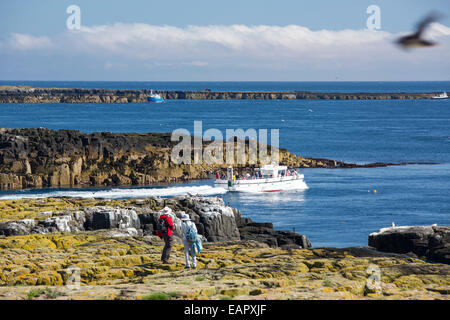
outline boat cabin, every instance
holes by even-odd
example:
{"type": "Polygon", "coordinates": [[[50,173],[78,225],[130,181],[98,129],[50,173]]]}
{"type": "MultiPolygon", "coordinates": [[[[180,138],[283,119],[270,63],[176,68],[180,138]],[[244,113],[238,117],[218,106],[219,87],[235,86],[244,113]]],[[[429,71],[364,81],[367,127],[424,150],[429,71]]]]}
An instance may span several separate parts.
{"type": "MultiPolygon", "coordinates": [[[[284,177],[288,175],[289,175],[287,166],[280,166],[272,164],[270,165],[264,165],[260,168],[256,168],[253,170],[258,171],[259,171],[259,176],[257,173],[256,178],[256,179],[260,178],[264,179],[271,178],[275,178],[284,177]]],[[[227,180],[233,180],[234,174],[233,167],[231,166],[227,168],[227,174],[226,176],[227,180]]],[[[247,179],[249,179],[248,176],[247,179]]]]}
{"type": "Polygon", "coordinates": [[[264,178],[273,178],[286,176],[287,166],[269,165],[263,165],[260,169],[261,177],[264,178]]]}

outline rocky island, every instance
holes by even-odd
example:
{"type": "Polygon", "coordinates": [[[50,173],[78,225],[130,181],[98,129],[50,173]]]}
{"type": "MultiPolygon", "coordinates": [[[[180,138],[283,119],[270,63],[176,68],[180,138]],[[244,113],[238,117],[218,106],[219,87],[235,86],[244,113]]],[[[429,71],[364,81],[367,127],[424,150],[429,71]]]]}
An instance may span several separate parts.
{"type": "Polygon", "coordinates": [[[220,198],[210,197],[183,196],[171,199],[152,198],[125,200],[58,198],[10,200],[0,201],[0,299],[238,299],[450,299],[450,265],[430,262],[406,255],[380,252],[370,247],[343,248],[314,248],[306,236],[284,231],[275,231],[270,223],[257,223],[243,217],[240,211],[226,206],[220,198]],[[184,252],[179,240],[181,210],[187,212],[196,224],[204,242],[204,249],[198,257],[197,269],[184,270],[184,252]],[[174,209],[176,244],[172,254],[175,264],[165,266],[159,261],[163,243],[154,233],[155,217],[164,205],[174,209]],[[80,286],[67,285],[75,269],[80,286]]]}
{"type": "MultiPolygon", "coordinates": [[[[0,132],[0,190],[51,187],[68,187],[148,185],[154,183],[182,181],[207,178],[219,170],[225,170],[228,164],[224,163],[220,165],[203,163],[199,164],[174,164],[171,160],[171,150],[178,142],[171,141],[171,133],[118,133],[104,132],[85,134],[76,130],[22,129],[10,129],[2,128],[0,132]]],[[[328,159],[306,158],[291,153],[285,149],[279,149],[279,162],[292,168],[362,168],[404,165],[409,163],[378,163],[360,164],[348,163],[328,159]]],[[[238,172],[252,170],[256,165],[248,164],[234,166],[238,172]]],[[[261,159],[261,163],[270,163],[270,148],[266,159],[261,159]]],[[[210,143],[204,140],[203,149],[210,143]]],[[[257,146],[266,148],[266,144],[257,146]]]]}
{"type": "MultiPolygon", "coordinates": [[[[0,86],[0,103],[136,103],[147,102],[147,98],[151,90],[101,89],[59,88],[40,88],[28,86],[0,86]]],[[[358,93],[322,92],[298,91],[218,91],[205,90],[201,91],[155,91],[165,99],[180,99],[209,100],[213,99],[266,100],[293,100],[297,99],[306,100],[375,100],[398,99],[429,99],[436,95],[436,92],[424,93],[366,93],[362,92],[358,93]]]]}

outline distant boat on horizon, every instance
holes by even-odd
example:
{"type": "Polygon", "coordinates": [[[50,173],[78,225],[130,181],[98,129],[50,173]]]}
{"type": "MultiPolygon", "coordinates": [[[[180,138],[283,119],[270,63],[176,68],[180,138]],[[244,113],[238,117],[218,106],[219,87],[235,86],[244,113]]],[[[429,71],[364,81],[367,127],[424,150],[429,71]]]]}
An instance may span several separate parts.
{"type": "Polygon", "coordinates": [[[149,96],[148,95],[148,100],[149,102],[153,102],[157,103],[164,102],[164,100],[161,96],[160,94],[154,93],[153,94],[153,90],[151,90],[151,92],[149,96]]]}
{"type": "Polygon", "coordinates": [[[447,93],[445,92],[442,93],[436,96],[433,96],[432,99],[447,99],[448,97],[447,93]]]}

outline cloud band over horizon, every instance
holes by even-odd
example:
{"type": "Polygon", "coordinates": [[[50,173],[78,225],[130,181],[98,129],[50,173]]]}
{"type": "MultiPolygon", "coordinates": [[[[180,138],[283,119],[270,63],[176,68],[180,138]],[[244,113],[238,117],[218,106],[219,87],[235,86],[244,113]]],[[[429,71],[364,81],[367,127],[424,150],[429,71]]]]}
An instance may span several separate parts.
{"type": "MultiPolygon", "coordinates": [[[[251,80],[267,73],[267,79],[260,80],[282,79],[284,74],[288,80],[304,80],[301,74],[317,74],[321,80],[332,80],[336,77],[347,79],[358,77],[362,80],[380,80],[384,71],[388,80],[423,76],[427,79],[449,77],[440,69],[449,70],[450,28],[441,24],[433,23],[425,36],[439,43],[437,47],[406,52],[396,46],[393,41],[400,35],[384,31],[362,30],[323,30],[313,31],[300,25],[276,26],[219,25],[199,26],[191,25],[184,28],[166,25],[154,25],[134,23],[116,23],[89,27],[84,26],[79,30],[66,32],[52,36],[35,36],[28,34],[12,33],[0,42],[2,64],[16,65],[32,56],[35,61],[52,59],[52,72],[57,72],[58,64],[63,72],[68,72],[67,59],[88,65],[94,62],[99,76],[104,78],[109,76],[133,78],[130,72],[135,73],[142,70],[136,78],[145,79],[145,71],[153,71],[151,75],[158,78],[193,69],[200,70],[199,76],[207,76],[214,71],[216,80],[251,80]]],[[[83,65],[73,72],[82,77],[83,65]]],[[[36,77],[42,71],[29,71],[36,77]]]]}

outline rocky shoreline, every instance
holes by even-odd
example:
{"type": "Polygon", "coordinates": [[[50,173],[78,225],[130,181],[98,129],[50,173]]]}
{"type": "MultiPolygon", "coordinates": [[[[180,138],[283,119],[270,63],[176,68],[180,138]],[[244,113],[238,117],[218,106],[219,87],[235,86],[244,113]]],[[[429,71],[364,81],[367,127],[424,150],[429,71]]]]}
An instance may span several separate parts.
{"type": "MultiPolygon", "coordinates": [[[[0,128],[0,190],[54,187],[124,186],[139,186],[165,182],[185,181],[209,178],[218,171],[224,171],[228,165],[225,160],[221,165],[202,163],[200,164],[174,164],[171,160],[172,148],[178,143],[171,141],[171,133],[120,133],[102,132],[86,134],[76,130],[22,129],[12,129],[0,128]]],[[[285,149],[279,149],[280,163],[291,168],[366,168],[412,164],[410,163],[381,163],[357,164],[321,158],[305,158],[291,153],[285,149]]],[[[248,172],[257,167],[248,163],[244,165],[234,165],[237,173],[248,172]]],[[[270,149],[265,145],[258,145],[258,148],[268,148],[269,152],[266,159],[260,157],[260,163],[270,163],[270,149]]],[[[208,147],[208,141],[203,141],[203,148],[208,147]]]]}
{"type": "Polygon", "coordinates": [[[441,263],[450,264],[450,227],[433,225],[434,226],[404,226],[384,228],[369,235],[368,244],[380,251],[405,254],[427,260],[441,263]]]}
{"type": "MultiPolygon", "coordinates": [[[[0,86],[0,103],[136,103],[147,102],[147,98],[151,90],[80,89],[78,88],[39,88],[27,86],[0,86]]],[[[298,99],[305,100],[374,100],[397,99],[429,99],[438,94],[433,92],[429,93],[346,93],[320,92],[298,91],[212,91],[207,89],[202,91],[156,91],[165,99],[190,99],[200,100],[223,99],[256,100],[294,100],[298,99]]]]}
{"type": "Polygon", "coordinates": [[[198,197],[186,196],[168,199],[152,198],[119,200],[59,198],[11,200],[0,201],[0,279],[0,299],[262,299],[450,299],[450,266],[442,263],[431,263],[406,255],[381,252],[369,247],[347,248],[313,248],[305,236],[283,231],[276,231],[270,223],[256,223],[243,217],[239,211],[224,205],[219,197],[198,197]],[[179,216],[182,210],[187,212],[204,238],[204,249],[198,257],[197,269],[185,270],[183,248],[179,241],[179,216]],[[177,240],[172,254],[174,265],[164,265],[159,261],[163,243],[154,233],[154,221],[158,210],[167,205],[174,210],[177,240]],[[79,287],[67,286],[72,270],[79,272],[79,287]],[[375,283],[369,281],[375,275],[375,283]]]}
{"type": "MultiPolygon", "coordinates": [[[[179,196],[171,199],[153,198],[114,201],[108,200],[92,200],[68,198],[69,206],[57,212],[49,211],[36,211],[35,207],[43,204],[51,208],[55,207],[54,199],[32,200],[23,200],[19,202],[25,204],[18,213],[24,213],[26,209],[31,215],[20,215],[21,219],[17,220],[10,216],[0,215],[0,236],[19,236],[38,234],[47,234],[64,232],[71,233],[100,230],[114,230],[110,235],[123,236],[155,236],[156,224],[159,215],[158,211],[167,206],[174,210],[177,214],[173,216],[175,226],[174,237],[176,242],[181,243],[181,211],[187,212],[195,223],[199,233],[205,241],[214,241],[252,240],[264,243],[271,247],[292,248],[308,248],[312,245],[306,236],[287,231],[274,230],[272,223],[258,223],[242,216],[240,211],[225,205],[221,197],[179,196]]],[[[15,203],[14,200],[4,202],[3,208],[15,203]]],[[[65,203],[65,198],[55,200],[60,204],[65,203]]]]}

